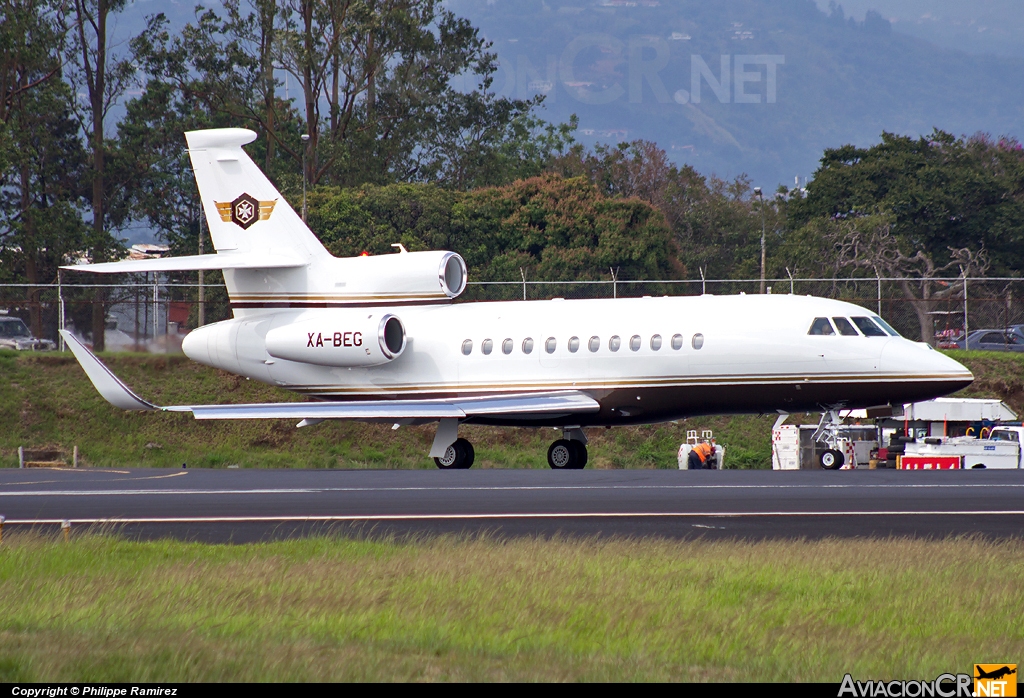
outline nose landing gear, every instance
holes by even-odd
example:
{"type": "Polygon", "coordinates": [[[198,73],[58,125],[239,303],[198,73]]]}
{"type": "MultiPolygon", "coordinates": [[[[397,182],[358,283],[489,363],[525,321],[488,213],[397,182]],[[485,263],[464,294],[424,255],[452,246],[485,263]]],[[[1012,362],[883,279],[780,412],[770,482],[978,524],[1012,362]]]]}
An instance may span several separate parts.
{"type": "Polygon", "coordinates": [[[812,437],[814,441],[826,444],[828,449],[820,454],[819,463],[823,469],[832,470],[838,470],[842,468],[845,462],[845,455],[840,448],[841,442],[839,430],[842,420],[836,409],[828,409],[823,412],[817,429],[812,437]]]}
{"type": "Polygon", "coordinates": [[[547,458],[550,468],[558,470],[569,470],[584,469],[588,460],[588,454],[586,446],[586,437],[580,428],[568,428],[563,431],[563,438],[552,443],[548,450],[547,458]]]}

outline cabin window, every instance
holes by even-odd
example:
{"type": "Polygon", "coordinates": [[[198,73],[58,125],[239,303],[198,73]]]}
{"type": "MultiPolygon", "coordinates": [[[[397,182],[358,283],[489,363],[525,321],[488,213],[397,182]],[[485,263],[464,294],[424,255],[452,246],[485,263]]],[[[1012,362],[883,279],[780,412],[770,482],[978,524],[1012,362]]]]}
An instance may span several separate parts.
{"type": "Polygon", "coordinates": [[[473,347],[473,341],[467,338],[462,344],[462,353],[467,356],[471,354],[473,347]]]}
{"type": "Polygon", "coordinates": [[[673,350],[680,350],[683,345],[683,336],[680,334],[674,334],[671,340],[671,345],[673,350]]]}
{"type": "Polygon", "coordinates": [[[844,317],[833,317],[832,319],[836,327],[839,331],[840,335],[847,336],[858,336],[859,334],[850,322],[844,317]]]}
{"type": "Polygon", "coordinates": [[[514,343],[511,338],[507,338],[503,341],[502,348],[502,352],[507,355],[511,353],[513,349],[514,343]]]}
{"type": "Polygon", "coordinates": [[[492,351],[493,347],[493,343],[491,339],[485,339],[481,345],[481,350],[484,355],[489,355],[492,351]]]}
{"type": "Polygon", "coordinates": [[[650,348],[655,351],[661,350],[662,342],[662,338],[660,334],[656,334],[651,337],[650,344],[650,348]]]}
{"type": "Polygon", "coordinates": [[[836,334],[828,319],[829,318],[820,317],[814,319],[808,333],[810,335],[816,335],[823,336],[836,334]]]}
{"type": "Polygon", "coordinates": [[[592,336],[589,341],[588,344],[589,351],[594,352],[598,351],[600,347],[600,338],[596,336],[592,336]]]}
{"type": "Polygon", "coordinates": [[[865,336],[871,337],[876,336],[884,337],[888,334],[884,331],[869,318],[867,317],[851,317],[852,320],[865,336]]]}
{"type": "Polygon", "coordinates": [[[702,333],[698,333],[693,336],[691,342],[693,349],[697,350],[701,349],[704,343],[704,337],[702,333]]]}
{"type": "Polygon", "coordinates": [[[617,352],[621,345],[621,340],[619,336],[612,336],[609,340],[608,346],[609,350],[613,352],[617,352]]]}
{"type": "Polygon", "coordinates": [[[630,340],[630,349],[635,352],[639,350],[641,346],[642,341],[640,335],[633,335],[630,340]]]}
{"type": "Polygon", "coordinates": [[[545,343],[545,349],[547,353],[552,354],[555,352],[557,343],[555,337],[549,337],[545,343]]]}
{"type": "Polygon", "coordinates": [[[534,346],[534,340],[531,338],[527,338],[523,340],[522,346],[522,350],[524,354],[528,354],[532,353],[534,346]]]}
{"type": "Polygon", "coordinates": [[[571,353],[574,353],[578,351],[580,344],[579,338],[574,336],[569,339],[568,344],[568,348],[571,353]]]}

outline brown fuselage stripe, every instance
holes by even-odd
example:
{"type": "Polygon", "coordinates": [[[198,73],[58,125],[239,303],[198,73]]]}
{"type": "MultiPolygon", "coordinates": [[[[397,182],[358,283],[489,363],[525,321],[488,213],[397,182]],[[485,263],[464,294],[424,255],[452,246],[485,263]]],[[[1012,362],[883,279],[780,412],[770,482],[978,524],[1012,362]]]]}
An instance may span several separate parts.
{"type": "MultiPolygon", "coordinates": [[[[847,384],[871,384],[901,382],[919,383],[924,382],[961,382],[968,383],[973,379],[961,374],[937,374],[931,375],[832,376],[819,378],[758,376],[680,377],[657,379],[624,381],[520,383],[459,383],[456,388],[458,395],[486,391],[505,393],[512,391],[527,391],[540,392],[564,390],[585,390],[651,388],[683,388],[708,386],[739,385],[750,387],[757,385],[786,385],[795,389],[799,386],[847,384]]],[[[444,384],[347,387],[327,384],[313,385],[280,385],[279,387],[303,393],[341,394],[413,394],[425,391],[447,391],[452,394],[452,384],[444,384]]]]}

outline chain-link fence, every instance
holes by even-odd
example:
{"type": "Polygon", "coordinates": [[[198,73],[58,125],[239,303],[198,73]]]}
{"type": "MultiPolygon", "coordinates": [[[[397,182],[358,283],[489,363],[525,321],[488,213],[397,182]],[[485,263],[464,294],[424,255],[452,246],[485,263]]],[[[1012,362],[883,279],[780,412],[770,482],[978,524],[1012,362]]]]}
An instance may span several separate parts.
{"type": "MultiPolygon", "coordinates": [[[[102,305],[106,317],[106,349],[116,351],[176,351],[184,334],[197,326],[231,317],[230,301],[222,284],[169,283],[164,277],[125,284],[0,284],[0,317],[19,317],[34,336],[59,342],[58,328],[67,328],[90,340],[94,306],[102,305]]],[[[766,293],[795,293],[838,299],[855,303],[880,314],[904,336],[917,340],[930,335],[942,346],[962,337],[966,330],[1007,328],[1024,322],[1024,278],[952,278],[907,280],[880,278],[838,279],[769,279],[764,282],[766,293]]],[[[521,280],[515,281],[471,282],[457,302],[513,300],[624,298],[713,294],[761,293],[761,280],[607,280],[562,282],[521,280]]],[[[0,322],[0,335],[14,331],[16,323],[0,322]]]]}

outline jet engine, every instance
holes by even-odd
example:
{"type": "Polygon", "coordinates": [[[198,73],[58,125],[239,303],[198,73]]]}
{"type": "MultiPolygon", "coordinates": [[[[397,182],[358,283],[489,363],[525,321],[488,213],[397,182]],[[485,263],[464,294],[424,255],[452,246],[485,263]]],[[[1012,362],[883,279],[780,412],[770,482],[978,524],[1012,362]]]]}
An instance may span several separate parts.
{"type": "Polygon", "coordinates": [[[266,335],[266,351],[273,357],[297,362],[334,367],[364,367],[385,364],[399,357],[406,347],[406,330],[400,319],[392,314],[371,313],[365,310],[348,309],[319,312],[315,319],[306,319],[273,329],[266,335]]]}
{"type": "Polygon", "coordinates": [[[389,301],[397,303],[447,301],[460,295],[466,287],[467,275],[465,262],[459,254],[447,251],[429,251],[359,257],[342,258],[333,260],[334,292],[352,302],[374,302],[389,301]]]}

